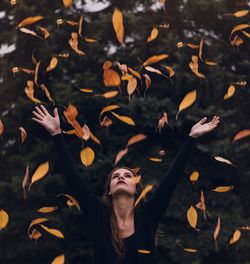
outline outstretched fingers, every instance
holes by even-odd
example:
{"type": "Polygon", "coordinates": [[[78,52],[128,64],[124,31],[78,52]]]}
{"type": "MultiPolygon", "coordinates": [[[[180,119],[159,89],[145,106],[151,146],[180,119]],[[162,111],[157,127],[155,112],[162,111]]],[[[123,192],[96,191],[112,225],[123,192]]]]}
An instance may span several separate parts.
{"type": "Polygon", "coordinates": [[[44,112],[37,106],[35,106],[35,108],[39,114],[43,117],[45,116],[44,112]]]}
{"type": "Polygon", "coordinates": [[[50,115],[46,108],[42,105],[40,105],[40,106],[42,110],[45,115],[50,115]]]}
{"type": "Polygon", "coordinates": [[[33,117],[32,120],[33,120],[38,123],[42,125],[43,123],[44,122],[39,119],[33,117]]]}
{"type": "Polygon", "coordinates": [[[36,119],[43,120],[43,116],[42,116],[36,112],[34,111],[31,112],[38,118],[36,119]]]}

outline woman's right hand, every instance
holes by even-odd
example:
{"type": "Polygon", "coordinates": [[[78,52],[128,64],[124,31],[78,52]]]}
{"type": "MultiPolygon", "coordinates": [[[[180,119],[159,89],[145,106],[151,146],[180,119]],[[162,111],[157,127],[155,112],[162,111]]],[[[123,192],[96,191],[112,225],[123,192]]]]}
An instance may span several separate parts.
{"type": "Polygon", "coordinates": [[[60,121],[57,108],[54,108],[54,117],[52,117],[45,107],[42,105],[40,105],[40,109],[38,106],[35,107],[36,111],[32,111],[35,117],[34,117],[31,119],[38,123],[42,126],[49,132],[51,136],[53,136],[59,133],[61,133],[60,122],[60,121]]]}

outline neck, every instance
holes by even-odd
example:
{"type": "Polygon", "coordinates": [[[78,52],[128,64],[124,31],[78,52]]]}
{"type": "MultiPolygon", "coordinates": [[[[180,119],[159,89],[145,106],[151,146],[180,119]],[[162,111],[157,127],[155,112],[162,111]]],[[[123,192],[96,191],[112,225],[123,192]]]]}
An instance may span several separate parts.
{"type": "Polygon", "coordinates": [[[120,220],[124,223],[126,219],[133,216],[134,212],[134,196],[132,196],[125,194],[120,194],[118,195],[113,197],[113,209],[116,216],[118,220],[120,220]]]}

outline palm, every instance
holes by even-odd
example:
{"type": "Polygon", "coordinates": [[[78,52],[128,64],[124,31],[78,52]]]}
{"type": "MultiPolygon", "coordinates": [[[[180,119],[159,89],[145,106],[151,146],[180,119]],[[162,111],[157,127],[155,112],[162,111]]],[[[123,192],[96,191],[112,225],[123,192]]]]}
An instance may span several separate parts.
{"type": "Polygon", "coordinates": [[[191,136],[196,138],[201,136],[205,134],[210,132],[216,128],[220,121],[219,118],[220,117],[214,116],[211,122],[209,122],[205,123],[206,119],[207,119],[206,117],[202,118],[199,122],[194,125],[191,130],[190,135],[191,136]]]}

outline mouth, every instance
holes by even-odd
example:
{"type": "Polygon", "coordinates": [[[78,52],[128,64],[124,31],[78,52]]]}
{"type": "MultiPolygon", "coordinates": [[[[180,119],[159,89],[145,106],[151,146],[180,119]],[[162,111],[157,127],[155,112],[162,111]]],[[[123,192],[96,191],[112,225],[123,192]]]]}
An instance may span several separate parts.
{"type": "Polygon", "coordinates": [[[125,184],[125,182],[124,181],[120,181],[115,185],[121,184],[125,184]]]}

